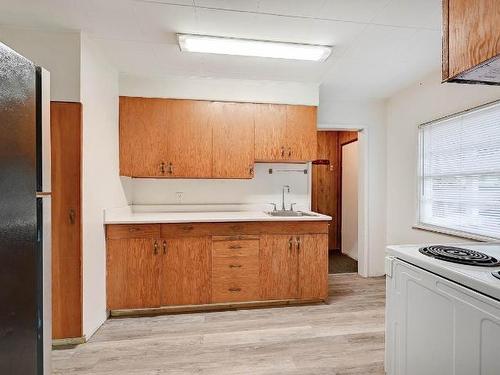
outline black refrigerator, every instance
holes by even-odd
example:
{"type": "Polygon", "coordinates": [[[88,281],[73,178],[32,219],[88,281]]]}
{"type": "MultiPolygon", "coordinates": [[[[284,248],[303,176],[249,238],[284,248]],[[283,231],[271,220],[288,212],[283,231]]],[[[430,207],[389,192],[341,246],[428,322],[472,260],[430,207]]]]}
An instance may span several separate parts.
{"type": "Polygon", "coordinates": [[[50,239],[51,231],[50,208],[50,83],[49,73],[0,42],[0,375],[50,374],[51,328],[51,257],[50,239]]]}

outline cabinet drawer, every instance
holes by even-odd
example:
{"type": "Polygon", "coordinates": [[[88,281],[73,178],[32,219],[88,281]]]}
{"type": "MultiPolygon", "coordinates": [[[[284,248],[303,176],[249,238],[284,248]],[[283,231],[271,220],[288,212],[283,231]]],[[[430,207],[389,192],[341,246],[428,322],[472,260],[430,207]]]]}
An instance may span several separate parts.
{"type": "Polygon", "coordinates": [[[223,278],[216,278],[212,280],[212,302],[216,303],[219,302],[229,302],[252,301],[259,300],[259,291],[258,276],[254,277],[232,278],[231,279],[223,278]]]}
{"type": "Polygon", "coordinates": [[[107,225],[106,232],[108,239],[121,239],[134,238],[138,239],[147,238],[158,238],[160,234],[160,224],[115,224],[113,225],[107,225]]]}
{"type": "Polygon", "coordinates": [[[258,283],[259,269],[259,264],[258,257],[254,256],[235,256],[231,257],[213,257],[212,262],[212,279],[223,279],[250,278],[255,279],[258,283]]]}
{"type": "Polygon", "coordinates": [[[258,259],[259,249],[259,240],[247,240],[242,240],[218,241],[212,241],[212,251],[213,257],[223,258],[226,257],[236,257],[241,256],[255,257],[255,259],[258,259]]]}

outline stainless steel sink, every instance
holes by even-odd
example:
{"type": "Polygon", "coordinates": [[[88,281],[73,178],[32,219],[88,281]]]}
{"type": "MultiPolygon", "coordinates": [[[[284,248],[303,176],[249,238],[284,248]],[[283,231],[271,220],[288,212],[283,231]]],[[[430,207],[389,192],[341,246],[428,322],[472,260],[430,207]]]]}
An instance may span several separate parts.
{"type": "Polygon", "coordinates": [[[265,213],[271,216],[280,217],[293,217],[310,216],[308,217],[314,216],[318,216],[318,215],[301,211],[280,210],[276,210],[274,211],[265,212],[265,213]]]}

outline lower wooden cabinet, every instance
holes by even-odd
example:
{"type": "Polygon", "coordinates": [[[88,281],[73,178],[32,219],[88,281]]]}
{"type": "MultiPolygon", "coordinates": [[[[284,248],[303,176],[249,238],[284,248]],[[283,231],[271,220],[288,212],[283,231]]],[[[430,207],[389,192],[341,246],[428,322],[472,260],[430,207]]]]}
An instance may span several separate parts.
{"type": "Polygon", "coordinates": [[[283,225],[281,229],[285,234],[275,234],[280,229],[273,223],[263,224],[262,228],[252,225],[241,225],[251,231],[262,233],[234,235],[232,226],[211,224],[216,235],[200,234],[207,233],[207,227],[200,224],[193,224],[189,235],[175,224],[169,225],[163,224],[160,231],[160,224],[130,225],[112,225],[107,227],[107,304],[109,310],[121,310],[151,308],[167,306],[184,306],[280,300],[325,300],[328,295],[328,226],[326,222],[315,226],[305,222],[303,227],[298,223],[283,225]],[[305,233],[312,229],[322,233],[305,233]],[[219,235],[226,230],[231,235],[219,235]]]}
{"type": "Polygon", "coordinates": [[[162,241],[162,268],[160,288],[162,297],[161,302],[162,305],[183,305],[206,304],[211,302],[211,238],[208,236],[200,237],[168,239],[162,241]]]}
{"type": "Polygon", "coordinates": [[[109,309],[128,309],[137,308],[156,307],[160,306],[161,298],[160,289],[161,263],[159,251],[159,240],[149,239],[112,239],[107,241],[107,304],[109,309]]]}

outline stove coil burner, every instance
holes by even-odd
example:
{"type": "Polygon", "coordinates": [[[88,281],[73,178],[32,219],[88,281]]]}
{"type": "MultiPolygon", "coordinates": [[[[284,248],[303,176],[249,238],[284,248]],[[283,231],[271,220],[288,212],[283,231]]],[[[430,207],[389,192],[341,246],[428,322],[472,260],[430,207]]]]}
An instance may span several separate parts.
{"type": "Polygon", "coordinates": [[[419,252],[425,255],[441,260],[461,264],[478,266],[491,267],[499,266],[500,262],[495,258],[481,252],[468,249],[449,246],[436,245],[420,248],[419,252]]]}
{"type": "Polygon", "coordinates": [[[500,279],[500,271],[496,271],[498,272],[492,272],[492,275],[498,279],[500,279]]]}

